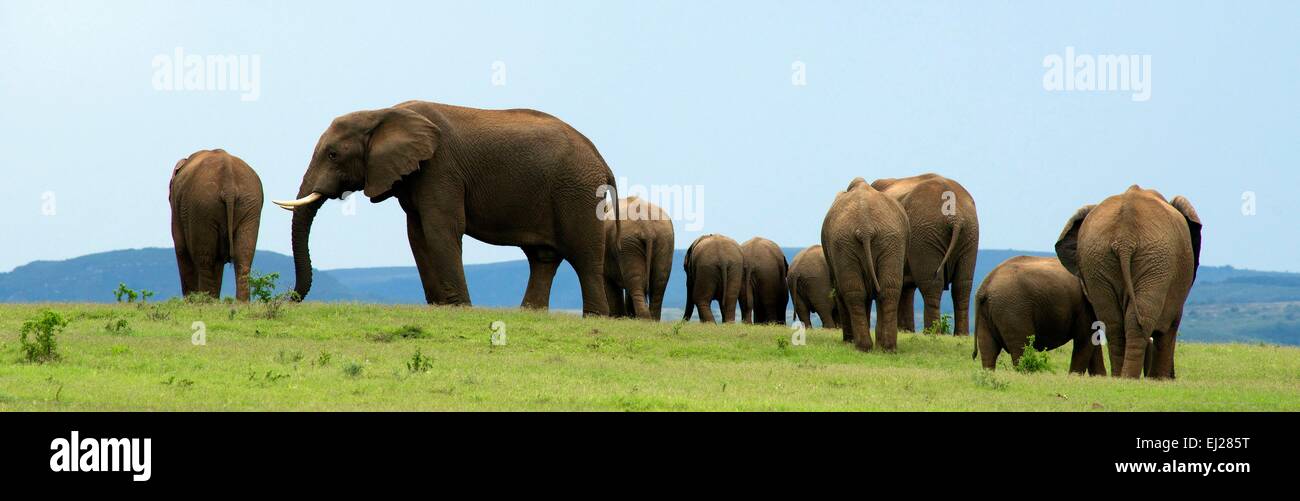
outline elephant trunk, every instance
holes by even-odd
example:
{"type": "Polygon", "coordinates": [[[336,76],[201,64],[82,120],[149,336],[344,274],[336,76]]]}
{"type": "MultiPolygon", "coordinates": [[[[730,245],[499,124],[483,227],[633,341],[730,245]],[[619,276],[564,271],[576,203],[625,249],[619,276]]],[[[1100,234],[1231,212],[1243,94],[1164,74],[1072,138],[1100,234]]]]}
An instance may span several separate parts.
{"type": "Polygon", "coordinates": [[[297,208],[295,209],[292,221],[292,247],[295,269],[295,285],[294,289],[297,294],[297,301],[304,300],[312,286],[312,268],[308,241],[314,219],[319,208],[323,203],[323,199],[297,208]]]}

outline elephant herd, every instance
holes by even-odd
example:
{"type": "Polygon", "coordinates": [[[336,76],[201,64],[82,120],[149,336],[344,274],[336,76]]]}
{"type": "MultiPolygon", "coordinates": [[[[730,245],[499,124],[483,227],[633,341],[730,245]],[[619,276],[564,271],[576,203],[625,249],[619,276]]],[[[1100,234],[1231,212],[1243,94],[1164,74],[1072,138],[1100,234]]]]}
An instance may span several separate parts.
{"type": "MultiPolygon", "coordinates": [[[[313,150],[295,199],[273,203],[293,212],[291,230],[297,298],[307,297],[313,280],[308,239],[315,215],[325,201],[360,191],[374,203],[395,197],[407,217],[407,235],[428,304],[471,305],[461,260],[463,235],[491,244],[521,247],[530,265],[522,307],[547,309],[553,280],[560,261],[568,261],[579,276],[584,315],[611,315],[660,320],[675,245],[672,221],[664,210],[636,197],[619,198],[612,171],[590,140],[565,122],[532,109],[486,110],[411,100],[385,109],[360,111],[337,117],[323,133],[313,150]]],[[[825,328],[838,328],[859,350],[895,351],[898,330],[915,331],[914,296],[920,291],[927,330],[939,322],[942,291],[951,291],[955,335],[969,333],[970,301],[980,229],[974,199],[959,183],[934,173],[899,179],[855,180],[835,195],[821,226],[821,243],[800,251],[790,263],[776,242],[760,237],[741,243],[720,234],[702,235],[689,246],[683,261],[687,291],[684,320],[698,310],[702,321],[713,322],[712,304],[717,301],[723,322],[734,322],[738,306],[742,322],[785,324],[787,307],[793,301],[795,319],[809,326],[815,313],[825,328]],[[877,312],[874,343],[869,325],[874,304],[877,312]]],[[[975,297],[975,340],[983,366],[992,369],[1001,350],[1017,361],[1031,335],[1036,349],[1051,349],[1073,340],[1072,372],[1105,373],[1099,341],[1106,340],[1113,375],[1174,378],[1174,345],[1182,309],[1199,264],[1201,224],[1190,202],[1133,186],[1123,193],[1082,208],[1068,220],[1056,244],[1057,259],[1020,256],[1000,264],[982,283],[975,297]]],[[[169,192],[174,241],[183,294],[219,295],[224,263],[234,264],[237,300],[248,301],[248,277],[256,244],[263,197],[259,176],[241,159],[219,149],[198,152],[174,165],[169,192]]]]}

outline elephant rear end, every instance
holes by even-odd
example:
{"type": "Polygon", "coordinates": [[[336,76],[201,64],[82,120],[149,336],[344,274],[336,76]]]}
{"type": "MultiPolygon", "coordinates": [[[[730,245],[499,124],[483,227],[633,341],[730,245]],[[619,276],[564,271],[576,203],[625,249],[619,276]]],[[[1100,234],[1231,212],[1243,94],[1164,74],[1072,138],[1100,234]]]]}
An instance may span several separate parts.
{"type": "Polygon", "coordinates": [[[169,198],[173,213],[172,230],[183,296],[200,291],[216,297],[220,294],[223,264],[233,263],[237,282],[236,295],[241,302],[249,300],[248,279],[256,247],[263,198],[262,185],[256,173],[241,159],[219,149],[200,151],[178,162],[173,169],[169,198]]]}

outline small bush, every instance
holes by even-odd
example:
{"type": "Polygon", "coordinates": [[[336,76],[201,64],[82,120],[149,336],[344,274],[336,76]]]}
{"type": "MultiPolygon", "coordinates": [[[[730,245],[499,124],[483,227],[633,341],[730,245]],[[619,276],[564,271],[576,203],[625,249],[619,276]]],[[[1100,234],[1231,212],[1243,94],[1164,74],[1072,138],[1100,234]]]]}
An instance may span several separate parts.
{"type": "Polygon", "coordinates": [[[356,378],[361,376],[364,370],[364,366],[360,363],[355,361],[348,361],[343,367],[343,373],[349,377],[356,378]]]}
{"type": "Polygon", "coordinates": [[[949,334],[952,332],[953,318],[950,314],[942,314],[939,319],[930,326],[923,329],[923,334],[949,334]]]}
{"type": "Polygon", "coordinates": [[[171,319],[171,313],[170,309],[162,307],[161,305],[152,305],[146,315],[147,318],[153,321],[165,321],[171,319]]]}
{"type": "Polygon", "coordinates": [[[214,303],[218,300],[206,292],[192,292],[184,297],[184,302],[189,304],[200,305],[209,305],[214,303]]]}
{"type": "Polygon", "coordinates": [[[61,357],[57,351],[57,343],[56,336],[68,325],[68,320],[56,312],[44,309],[38,317],[25,321],[22,325],[20,335],[20,345],[26,361],[40,363],[56,361],[61,357]],[[29,342],[29,335],[33,338],[29,342]]]}
{"type": "Polygon", "coordinates": [[[329,365],[332,359],[332,354],[325,351],[321,351],[316,358],[313,364],[319,367],[324,367],[329,365]]]}
{"type": "Polygon", "coordinates": [[[297,301],[299,297],[295,291],[289,291],[272,297],[268,300],[264,302],[265,308],[262,315],[264,318],[273,320],[280,317],[284,306],[288,303],[297,301]]]}
{"type": "Polygon", "coordinates": [[[1023,353],[1015,367],[1016,372],[1026,373],[1051,372],[1050,359],[1046,351],[1037,351],[1033,346],[1035,340],[1035,336],[1029,336],[1026,341],[1023,353]]]}
{"type": "Polygon", "coordinates": [[[115,320],[110,320],[104,327],[106,331],[112,334],[130,334],[132,331],[127,320],[119,318],[115,320]]]}
{"type": "Polygon", "coordinates": [[[272,301],[275,297],[276,283],[280,276],[278,272],[274,272],[266,274],[262,274],[255,270],[250,273],[249,281],[250,296],[259,302],[268,303],[272,301]]]}
{"type": "Polygon", "coordinates": [[[432,358],[428,357],[422,355],[421,351],[417,349],[413,356],[406,362],[406,366],[409,372],[414,373],[418,373],[427,372],[433,366],[432,358]]]}
{"type": "Polygon", "coordinates": [[[974,382],[977,387],[990,389],[1000,391],[1005,390],[1009,387],[1009,383],[998,378],[994,372],[990,370],[979,369],[974,374],[973,378],[974,382]]]}
{"type": "Polygon", "coordinates": [[[295,350],[293,351],[287,351],[282,349],[277,352],[277,361],[282,364],[297,363],[304,359],[303,352],[295,350]]]}

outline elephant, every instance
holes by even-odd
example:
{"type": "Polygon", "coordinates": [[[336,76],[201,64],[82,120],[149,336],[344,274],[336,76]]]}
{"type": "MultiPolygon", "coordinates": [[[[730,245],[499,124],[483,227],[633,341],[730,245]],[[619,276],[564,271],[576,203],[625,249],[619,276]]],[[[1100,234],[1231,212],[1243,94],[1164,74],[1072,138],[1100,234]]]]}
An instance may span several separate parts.
{"type": "Polygon", "coordinates": [[[249,301],[249,277],[256,249],[264,196],[260,179],[253,169],[243,160],[220,149],[199,151],[177,162],[172,171],[169,190],[169,203],[172,211],[171,228],[183,295],[205,293],[215,298],[220,296],[224,265],[232,262],[236,284],[236,299],[241,302],[249,301]]]}
{"type": "Polygon", "coordinates": [[[698,308],[701,322],[711,323],[715,322],[711,309],[712,302],[717,300],[722,316],[722,323],[735,322],[737,304],[743,288],[744,272],[744,258],[742,249],[734,239],[718,234],[707,234],[696,239],[687,250],[683,263],[686,279],[687,296],[683,320],[690,321],[694,308],[698,308]]]}
{"type": "Polygon", "coordinates": [[[1112,375],[1138,379],[1145,371],[1150,378],[1175,378],[1175,344],[1183,308],[1199,267],[1202,227],[1198,214],[1190,201],[1180,195],[1169,202],[1159,192],[1133,185],[1121,194],[1108,197],[1099,204],[1083,206],[1068,220],[1055,245],[1056,253],[1062,265],[1081,280],[1085,295],[1105,328],[1112,375]]]}
{"type": "Polygon", "coordinates": [[[1095,316],[1076,277],[1063,267],[1056,257],[1017,256],[1004,261],[988,274],[975,295],[975,349],[972,358],[979,354],[984,369],[994,369],[1000,352],[1004,350],[1011,355],[1013,364],[1018,364],[1029,337],[1034,336],[1033,348],[1044,352],[1074,341],[1069,372],[1104,376],[1105,368],[1100,346],[1093,341],[1095,316]]]}
{"type": "Polygon", "coordinates": [[[899,297],[902,287],[905,257],[910,232],[907,214],[899,202],[875,188],[859,177],[854,179],[845,191],[837,195],[824,220],[821,232],[821,242],[839,311],[844,341],[854,341],[858,350],[871,351],[873,347],[870,330],[871,301],[875,300],[879,309],[876,324],[877,342],[885,352],[894,352],[897,345],[897,320],[899,297]]]}
{"type": "MultiPolygon", "coordinates": [[[[353,191],[363,191],[373,204],[395,197],[407,217],[407,235],[428,304],[471,305],[462,262],[462,241],[464,234],[489,244],[520,247],[529,261],[530,272],[522,307],[547,309],[552,281],[562,259],[571,263],[580,280],[584,315],[607,315],[609,310],[604,287],[605,240],[603,220],[609,191],[618,200],[613,173],[590,140],[566,123],[550,115],[529,109],[488,110],[409,100],[389,108],[348,113],[334,119],[316,144],[295,200],[275,202],[293,212],[292,241],[298,295],[305,299],[311,287],[312,272],[308,241],[313,218],[326,199],[338,199],[353,191]]],[[[616,223],[619,209],[613,203],[616,223]]]]}
{"type": "Polygon", "coordinates": [[[832,289],[826,259],[821,245],[814,245],[799,252],[791,262],[787,276],[787,286],[793,302],[796,317],[805,327],[811,327],[811,314],[816,312],[824,328],[838,329],[838,312],[835,307],[835,302],[831,296],[832,289]]]}
{"type": "Polygon", "coordinates": [[[956,181],[931,173],[897,179],[880,179],[873,182],[873,187],[898,201],[907,213],[910,226],[910,235],[899,307],[899,330],[915,331],[914,306],[916,291],[920,290],[924,305],[924,327],[931,330],[940,317],[940,306],[943,290],[950,290],[954,314],[953,335],[966,335],[969,331],[969,303],[978,250],[979,224],[974,200],[968,191],[956,181]]]}
{"type": "Polygon", "coordinates": [[[744,262],[744,288],[740,297],[741,319],[746,323],[773,324],[784,324],[789,300],[786,284],[788,265],[785,255],[779,246],[770,240],[760,237],[755,237],[741,245],[744,262]]]}
{"type": "Polygon", "coordinates": [[[620,200],[622,219],[617,221],[611,216],[605,219],[606,259],[604,267],[607,300],[614,316],[661,320],[664,295],[671,272],[674,249],[674,231],[671,217],[659,207],[634,196],[620,200]]]}

